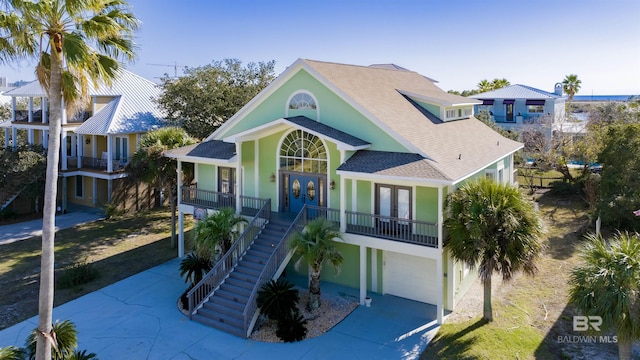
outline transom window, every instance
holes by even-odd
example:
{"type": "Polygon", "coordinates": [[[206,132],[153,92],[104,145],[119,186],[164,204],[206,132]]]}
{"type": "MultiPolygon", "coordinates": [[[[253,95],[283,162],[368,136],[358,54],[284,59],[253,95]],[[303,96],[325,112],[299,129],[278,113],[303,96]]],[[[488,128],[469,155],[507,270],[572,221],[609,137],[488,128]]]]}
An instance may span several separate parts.
{"type": "Polygon", "coordinates": [[[321,173],[326,173],[327,169],[327,155],[326,150],[320,138],[312,134],[299,130],[294,130],[285,138],[280,149],[280,169],[284,170],[300,172],[321,173]]]}
{"type": "Polygon", "coordinates": [[[289,109],[296,110],[316,110],[317,106],[313,98],[309,94],[301,92],[295,95],[290,101],[289,105],[289,109]]]}

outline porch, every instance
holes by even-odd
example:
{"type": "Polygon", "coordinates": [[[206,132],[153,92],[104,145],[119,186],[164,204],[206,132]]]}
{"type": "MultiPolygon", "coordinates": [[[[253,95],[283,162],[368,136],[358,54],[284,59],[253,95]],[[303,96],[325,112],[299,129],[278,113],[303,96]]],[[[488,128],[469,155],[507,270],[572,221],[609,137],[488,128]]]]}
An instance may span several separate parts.
{"type": "MultiPolygon", "coordinates": [[[[336,224],[345,233],[360,235],[435,248],[439,247],[438,234],[438,224],[410,219],[357,212],[345,210],[343,215],[339,209],[307,205],[306,216],[307,221],[323,217],[336,224]]],[[[232,194],[200,189],[190,186],[182,186],[180,204],[193,206],[197,208],[220,209],[227,207],[236,208],[236,195],[232,194]]],[[[256,212],[269,200],[243,196],[239,196],[241,203],[240,212],[247,216],[255,216],[256,212]]]]}

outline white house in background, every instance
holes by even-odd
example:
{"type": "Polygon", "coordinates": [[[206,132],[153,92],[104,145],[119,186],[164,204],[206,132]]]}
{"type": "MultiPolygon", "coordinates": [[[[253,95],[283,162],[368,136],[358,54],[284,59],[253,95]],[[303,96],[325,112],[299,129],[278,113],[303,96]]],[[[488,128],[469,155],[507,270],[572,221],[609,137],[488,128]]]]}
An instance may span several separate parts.
{"type": "MultiPolygon", "coordinates": [[[[65,212],[69,203],[98,207],[111,202],[116,195],[130,206],[134,200],[137,209],[142,195],[138,188],[128,196],[124,188],[123,179],[128,176],[124,169],[130,157],[139,147],[139,137],[147,132],[167,125],[164,115],[153,100],[159,96],[161,90],[158,85],[133,73],[123,69],[110,86],[103,84],[89,91],[90,102],[86,108],[75,114],[69,114],[63,110],[62,119],[58,206],[65,212]]],[[[0,124],[0,128],[4,128],[5,141],[4,146],[16,148],[19,144],[18,132],[26,132],[27,143],[48,146],[49,120],[49,107],[47,93],[36,80],[2,94],[11,98],[12,110],[11,119],[0,124]],[[18,110],[16,104],[19,98],[25,98],[28,103],[28,110],[18,110]]]]}
{"type": "Polygon", "coordinates": [[[533,126],[551,129],[551,125],[566,122],[565,104],[567,98],[563,93],[563,85],[556,82],[553,93],[548,92],[528,86],[519,84],[512,85],[495,90],[470,96],[468,98],[479,100],[483,103],[475,105],[475,112],[486,111],[490,114],[492,121],[506,130],[520,130],[526,126],[533,126]]]}

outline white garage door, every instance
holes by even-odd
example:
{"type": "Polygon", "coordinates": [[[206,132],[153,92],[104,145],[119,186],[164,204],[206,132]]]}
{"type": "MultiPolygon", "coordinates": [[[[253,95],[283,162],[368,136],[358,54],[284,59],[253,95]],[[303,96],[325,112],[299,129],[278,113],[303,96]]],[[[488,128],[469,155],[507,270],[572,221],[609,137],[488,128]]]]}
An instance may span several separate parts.
{"type": "Polygon", "coordinates": [[[436,262],[430,259],[387,251],[384,251],[383,284],[384,293],[427,303],[435,304],[438,292],[436,286],[436,262]]]}

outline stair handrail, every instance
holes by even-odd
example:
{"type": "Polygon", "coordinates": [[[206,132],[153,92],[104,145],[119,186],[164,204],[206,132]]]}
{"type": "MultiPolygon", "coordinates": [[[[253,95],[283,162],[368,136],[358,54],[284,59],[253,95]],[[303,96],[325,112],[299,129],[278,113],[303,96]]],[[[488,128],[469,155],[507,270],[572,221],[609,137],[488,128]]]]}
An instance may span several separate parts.
{"type": "Polygon", "coordinates": [[[6,194],[8,194],[6,198],[2,199],[4,203],[0,203],[0,211],[1,211],[8,207],[21,193],[21,192],[25,190],[28,185],[26,185],[23,187],[15,192],[6,192],[6,194]]]}
{"type": "Polygon", "coordinates": [[[296,230],[305,227],[307,220],[307,205],[305,204],[284,234],[282,238],[265,264],[255,285],[249,297],[243,313],[244,325],[244,333],[248,338],[250,324],[257,310],[257,295],[262,286],[271,280],[279,267],[285,259],[289,251],[290,245],[296,230]]]}
{"type": "Polygon", "coordinates": [[[187,294],[189,310],[188,308],[189,317],[192,318],[194,311],[198,308],[211,296],[237,264],[257,235],[264,224],[270,220],[271,216],[271,199],[267,200],[228,251],[218,260],[214,266],[187,294]]]}

